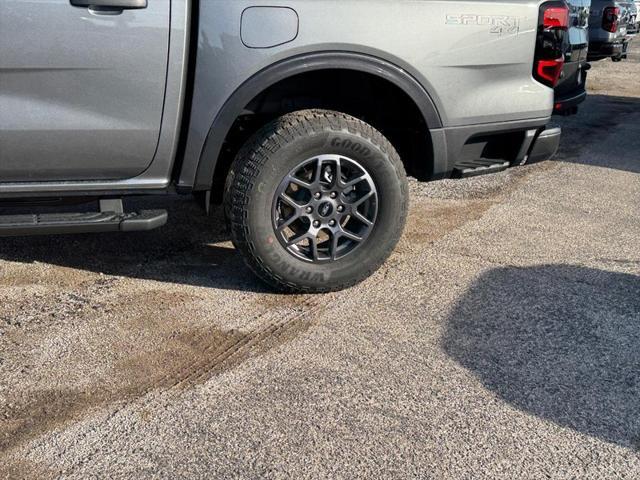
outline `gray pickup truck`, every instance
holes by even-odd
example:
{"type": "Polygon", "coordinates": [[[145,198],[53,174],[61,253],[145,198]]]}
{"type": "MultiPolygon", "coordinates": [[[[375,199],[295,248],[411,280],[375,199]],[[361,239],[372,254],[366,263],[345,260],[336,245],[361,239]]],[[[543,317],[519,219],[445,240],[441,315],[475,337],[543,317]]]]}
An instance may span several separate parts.
{"type": "Polygon", "coordinates": [[[288,291],[321,292],[344,288],[364,279],[386,260],[402,233],[408,211],[407,173],[423,181],[488,173],[550,157],[558,147],[560,128],[548,126],[554,103],[554,87],[562,71],[568,12],[565,2],[509,1],[268,0],[1,0],[0,11],[0,236],[17,235],[151,230],[167,222],[166,211],[124,211],[122,199],[130,195],[194,194],[206,202],[224,202],[233,242],[256,274],[276,288],[288,291]],[[93,213],[38,213],[38,205],[66,204],[71,199],[96,203],[93,213]],[[19,213],[11,207],[33,205],[30,214],[19,213]]]}
{"type": "Polygon", "coordinates": [[[608,0],[592,0],[589,22],[589,46],[588,59],[592,61],[605,59],[610,57],[613,61],[620,61],[627,58],[627,52],[631,41],[637,32],[636,13],[635,4],[630,1],[608,0]]]}

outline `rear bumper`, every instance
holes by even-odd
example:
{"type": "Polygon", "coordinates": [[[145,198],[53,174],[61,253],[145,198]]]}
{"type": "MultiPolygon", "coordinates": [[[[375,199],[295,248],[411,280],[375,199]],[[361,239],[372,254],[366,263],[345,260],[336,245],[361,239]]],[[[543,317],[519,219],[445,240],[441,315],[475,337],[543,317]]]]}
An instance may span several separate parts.
{"type": "Polygon", "coordinates": [[[620,40],[615,42],[590,42],[589,47],[588,60],[595,60],[610,57],[619,57],[626,53],[628,44],[628,42],[624,40],[620,40]]]}
{"type": "Polygon", "coordinates": [[[560,141],[561,129],[555,126],[548,126],[549,118],[479,125],[431,130],[432,143],[434,150],[433,179],[470,176],[499,171],[510,167],[548,159],[556,153],[560,141]]]}
{"type": "Polygon", "coordinates": [[[585,101],[587,97],[587,93],[583,85],[582,88],[577,89],[571,92],[569,92],[561,96],[556,97],[555,101],[554,110],[554,114],[563,114],[572,110],[585,101]]]}
{"type": "Polygon", "coordinates": [[[562,132],[560,127],[556,125],[551,124],[539,133],[533,142],[531,149],[524,162],[528,164],[550,159],[556,154],[559,148],[562,132]]]}

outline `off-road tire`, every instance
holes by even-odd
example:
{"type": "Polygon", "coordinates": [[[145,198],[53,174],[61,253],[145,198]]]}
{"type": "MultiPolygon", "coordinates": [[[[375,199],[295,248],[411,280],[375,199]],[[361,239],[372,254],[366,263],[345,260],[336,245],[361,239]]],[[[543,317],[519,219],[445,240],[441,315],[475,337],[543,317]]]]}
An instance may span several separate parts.
{"type": "Polygon", "coordinates": [[[408,208],[408,188],[405,170],[397,152],[382,134],[361,120],[339,112],[320,110],[304,110],[285,115],[270,123],[257,132],[240,151],[232,165],[225,187],[225,209],[234,245],[244,255],[247,264],[256,275],[276,289],[289,292],[320,293],[341,290],[359,283],[380,268],[393,251],[404,229],[408,208]],[[310,263],[295,257],[277,240],[272,218],[272,207],[277,186],[299,162],[324,154],[343,155],[356,161],[365,168],[373,180],[379,195],[377,219],[369,236],[358,249],[343,258],[323,263],[310,263]]]}

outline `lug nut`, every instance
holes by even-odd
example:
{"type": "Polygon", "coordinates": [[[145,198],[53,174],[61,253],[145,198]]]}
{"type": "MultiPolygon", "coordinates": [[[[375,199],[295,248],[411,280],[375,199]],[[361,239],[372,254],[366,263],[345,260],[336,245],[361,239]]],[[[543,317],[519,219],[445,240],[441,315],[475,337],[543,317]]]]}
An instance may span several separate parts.
{"type": "Polygon", "coordinates": [[[335,192],[331,192],[330,197],[330,198],[334,199],[337,198],[338,194],[335,192]]]}
{"type": "Polygon", "coordinates": [[[343,205],[340,205],[337,207],[337,211],[340,213],[344,212],[345,208],[343,205]]]}
{"type": "Polygon", "coordinates": [[[307,207],[306,208],[306,213],[310,214],[311,213],[313,212],[313,207],[309,206],[307,207]]]}
{"type": "Polygon", "coordinates": [[[314,198],[316,199],[320,199],[322,196],[321,192],[317,192],[314,194],[314,198]]]}
{"type": "Polygon", "coordinates": [[[317,220],[316,219],[313,223],[313,227],[315,228],[319,228],[321,224],[321,222],[317,220]]]}
{"type": "Polygon", "coordinates": [[[330,226],[333,227],[336,225],[336,221],[335,220],[331,220],[329,223],[330,226]]]}

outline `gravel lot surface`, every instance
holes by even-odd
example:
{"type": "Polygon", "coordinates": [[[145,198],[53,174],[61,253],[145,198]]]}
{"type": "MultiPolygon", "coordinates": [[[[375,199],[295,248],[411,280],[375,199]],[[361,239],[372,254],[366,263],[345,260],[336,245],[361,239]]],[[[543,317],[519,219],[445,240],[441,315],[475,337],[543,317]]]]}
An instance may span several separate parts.
{"type": "MultiPolygon", "coordinates": [[[[283,296],[270,293],[247,272],[222,229],[221,211],[206,219],[188,198],[170,200],[170,224],[157,233],[0,239],[0,478],[382,478],[640,478],[640,48],[625,63],[597,62],[591,72],[591,97],[578,116],[560,120],[565,129],[562,150],[556,160],[475,179],[412,185],[412,209],[407,232],[392,258],[372,279],[348,291],[324,296],[283,296]]],[[[132,204],[167,204],[162,200],[132,200],[132,204]]]]}

